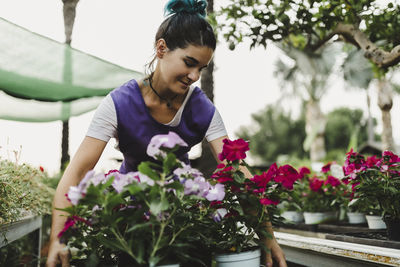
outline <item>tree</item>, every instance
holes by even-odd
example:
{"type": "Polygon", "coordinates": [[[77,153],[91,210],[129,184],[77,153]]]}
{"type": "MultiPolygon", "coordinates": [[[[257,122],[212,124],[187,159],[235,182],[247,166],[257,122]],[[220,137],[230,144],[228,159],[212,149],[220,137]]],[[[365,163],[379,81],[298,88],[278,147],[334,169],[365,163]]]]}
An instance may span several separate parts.
{"type": "Polygon", "coordinates": [[[387,84],[384,74],[388,71],[389,67],[396,66],[400,61],[400,6],[397,0],[395,4],[391,1],[384,5],[379,4],[379,1],[367,0],[324,0],[318,1],[312,0],[302,1],[284,0],[280,1],[266,0],[232,0],[229,5],[221,9],[221,15],[226,18],[227,23],[222,24],[224,35],[232,49],[245,38],[250,38],[252,47],[259,45],[266,47],[268,39],[275,42],[289,41],[296,47],[305,51],[315,51],[331,40],[340,40],[351,44],[363,51],[364,56],[376,66],[376,73],[380,79],[378,101],[382,111],[383,133],[383,143],[388,145],[383,149],[394,149],[391,127],[390,110],[392,106],[391,89],[387,84]]]}
{"type": "MultiPolygon", "coordinates": [[[[210,177],[216,168],[216,162],[207,141],[203,140],[201,144],[201,150],[202,152],[200,157],[197,161],[197,167],[206,177],[210,177]]],[[[214,78],[213,74],[214,68],[214,59],[211,59],[207,67],[202,71],[201,76],[201,88],[212,102],[214,101],[214,78]]],[[[207,13],[212,16],[214,11],[213,7],[214,5],[213,0],[207,0],[208,3],[207,8],[207,13]]]]}
{"type": "Polygon", "coordinates": [[[320,108],[320,100],[325,94],[329,87],[329,78],[333,72],[333,68],[335,64],[336,56],[338,53],[338,48],[333,45],[323,47],[317,52],[304,51],[296,48],[291,45],[280,44],[278,45],[293,62],[293,64],[286,64],[283,60],[279,59],[276,64],[275,74],[282,85],[283,92],[282,93],[283,96],[292,95],[299,96],[306,105],[306,123],[305,127],[307,135],[307,138],[304,144],[304,149],[310,152],[310,158],[312,162],[320,161],[326,156],[325,143],[324,139],[326,122],[325,117],[320,108]]]}
{"type": "MultiPolygon", "coordinates": [[[[63,0],[63,15],[64,19],[65,37],[65,43],[71,46],[71,39],[73,28],[76,12],[76,7],[79,1],[80,0],[63,0]]],[[[66,167],[66,166],[70,159],[69,150],[69,122],[70,121],[66,120],[62,122],[62,141],[61,148],[62,152],[60,166],[62,172],[66,167]]],[[[64,69],[64,77],[68,77],[67,72],[70,70],[64,69]]],[[[65,54],[66,58],[66,63],[71,55],[65,54]]]]}
{"type": "Polygon", "coordinates": [[[299,157],[307,156],[304,150],[302,145],[305,139],[305,120],[304,115],[296,120],[292,119],[290,114],[285,113],[279,106],[271,105],[258,113],[252,115],[253,122],[252,127],[242,126],[236,134],[245,140],[250,140],[250,153],[265,164],[269,164],[276,161],[279,155],[289,155],[299,157]]]}
{"type": "Polygon", "coordinates": [[[354,134],[356,135],[357,144],[361,144],[367,141],[368,137],[368,134],[366,130],[367,124],[363,116],[362,110],[358,109],[353,110],[345,107],[335,109],[327,114],[326,135],[325,141],[327,150],[331,151],[336,149],[347,150],[350,142],[354,134]]]}

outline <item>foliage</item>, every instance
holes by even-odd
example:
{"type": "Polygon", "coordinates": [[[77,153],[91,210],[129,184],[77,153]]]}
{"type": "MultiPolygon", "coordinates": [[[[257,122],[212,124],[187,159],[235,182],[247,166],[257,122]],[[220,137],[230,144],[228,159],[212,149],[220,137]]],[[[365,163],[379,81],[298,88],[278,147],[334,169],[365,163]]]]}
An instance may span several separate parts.
{"type": "Polygon", "coordinates": [[[266,230],[266,226],[269,221],[276,222],[278,212],[276,206],[279,202],[282,194],[293,189],[293,184],[298,178],[298,171],[289,165],[285,165],[278,167],[276,163],[272,164],[268,170],[252,177],[247,177],[243,172],[245,168],[250,169],[244,160],[246,156],[245,152],[249,150],[248,143],[241,139],[232,141],[225,139],[222,153],[219,156],[220,161],[225,160],[227,164],[220,164],[212,177],[220,184],[224,185],[226,194],[222,201],[212,202],[210,208],[215,209],[213,218],[219,224],[213,224],[206,230],[205,234],[209,236],[204,242],[212,241],[211,250],[218,252],[227,252],[229,251],[240,252],[256,245],[263,247],[265,238],[270,238],[269,234],[266,230]]]}
{"type": "Polygon", "coordinates": [[[400,219],[400,167],[399,165],[400,159],[397,155],[390,151],[384,151],[381,157],[371,156],[366,158],[361,154],[350,150],[347,154],[345,163],[343,167],[348,182],[352,185],[353,191],[353,198],[357,200],[357,202],[374,204],[371,209],[367,210],[371,213],[376,214],[378,207],[378,212],[385,217],[395,219],[400,219]]]}
{"type": "Polygon", "coordinates": [[[362,110],[358,109],[351,109],[342,107],[334,110],[327,114],[326,134],[325,138],[326,146],[327,150],[339,149],[347,150],[351,139],[354,133],[356,136],[357,144],[362,144],[367,141],[368,137],[366,121],[363,118],[363,114],[362,110]]]}
{"type": "Polygon", "coordinates": [[[306,167],[301,168],[300,171],[303,179],[298,180],[295,186],[294,194],[298,196],[299,205],[302,209],[302,211],[313,212],[338,211],[340,207],[345,203],[345,194],[347,187],[341,180],[343,173],[340,166],[334,163],[328,163],[323,166],[319,172],[313,172],[306,167]]]}
{"type": "Polygon", "coordinates": [[[227,22],[221,24],[221,30],[232,49],[246,38],[251,39],[251,47],[258,45],[266,46],[268,40],[276,42],[285,41],[302,50],[315,51],[320,47],[331,40],[341,40],[361,48],[364,52],[365,57],[369,58],[382,68],[396,65],[399,61],[399,53],[394,50],[389,54],[391,50],[400,44],[400,38],[398,34],[400,27],[399,13],[400,9],[398,2],[394,3],[392,1],[384,5],[372,0],[349,1],[345,0],[299,1],[285,0],[281,1],[263,0],[231,0],[229,4],[222,8],[219,14],[227,22]],[[379,40],[379,49],[375,49],[379,40]]]}
{"type": "Polygon", "coordinates": [[[302,149],[302,144],[305,138],[305,121],[303,116],[296,120],[291,118],[290,114],[286,114],[283,110],[278,107],[270,105],[268,106],[258,114],[252,114],[253,121],[256,126],[256,131],[248,127],[241,127],[237,134],[241,138],[247,140],[251,140],[250,145],[250,153],[263,161],[268,163],[275,162],[278,156],[282,154],[300,158],[306,156],[306,152],[302,149]]]}
{"type": "Polygon", "coordinates": [[[51,214],[51,203],[55,190],[46,185],[47,180],[49,179],[43,169],[36,169],[26,164],[19,165],[15,163],[5,160],[0,160],[0,224],[8,223],[16,221],[24,216],[28,214],[51,214]]]}
{"type": "Polygon", "coordinates": [[[124,174],[114,171],[107,174],[94,175],[93,171],[89,172],[79,185],[70,188],[67,196],[73,205],[63,209],[69,214],[64,228],[59,234],[67,243],[70,247],[78,249],[79,253],[75,258],[81,259],[87,264],[115,264],[146,265],[154,266],[160,263],[167,263],[179,261],[193,260],[189,254],[191,243],[196,237],[195,233],[200,232],[201,224],[195,223],[201,221],[204,216],[208,216],[208,212],[200,202],[219,201],[224,197],[223,186],[213,186],[209,184],[198,170],[194,169],[178,160],[174,153],[180,146],[188,146],[176,133],[171,132],[167,135],[158,135],[153,137],[147,149],[147,154],[155,158],[157,162],[143,162],[138,166],[139,171],[124,174]]]}

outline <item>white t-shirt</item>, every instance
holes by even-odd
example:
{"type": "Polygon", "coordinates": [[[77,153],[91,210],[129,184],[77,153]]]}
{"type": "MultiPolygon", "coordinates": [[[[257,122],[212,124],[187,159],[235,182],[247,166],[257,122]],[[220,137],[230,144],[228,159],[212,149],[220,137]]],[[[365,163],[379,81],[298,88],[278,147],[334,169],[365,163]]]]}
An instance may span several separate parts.
{"type": "MultiPolygon", "coordinates": [[[[92,137],[103,141],[108,142],[112,138],[118,139],[117,132],[117,127],[118,123],[115,106],[112,98],[109,93],[102,101],[98,107],[95,113],[87,132],[86,136],[92,137]]],[[[205,136],[206,140],[210,142],[220,137],[228,135],[226,129],[222,119],[217,109],[216,109],[213,117],[205,136]]],[[[180,122],[184,108],[193,91],[195,87],[191,86],[187,95],[182,105],[174,117],[169,123],[164,124],[172,127],[177,126],[180,122]]]]}

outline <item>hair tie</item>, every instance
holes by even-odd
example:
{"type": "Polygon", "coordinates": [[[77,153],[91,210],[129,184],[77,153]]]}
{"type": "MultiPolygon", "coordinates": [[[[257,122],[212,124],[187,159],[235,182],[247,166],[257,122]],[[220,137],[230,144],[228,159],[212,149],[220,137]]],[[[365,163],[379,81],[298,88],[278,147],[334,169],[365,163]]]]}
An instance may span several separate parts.
{"type": "Polygon", "coordinates": [[[193,14],[198,14],[203,17],[206,17],[206,13],[207,1],[205,0],[171,0],[166,4],[165,8],[164,13],[165,11],[166,16],[183,12],[185,12],[193,14]]]}

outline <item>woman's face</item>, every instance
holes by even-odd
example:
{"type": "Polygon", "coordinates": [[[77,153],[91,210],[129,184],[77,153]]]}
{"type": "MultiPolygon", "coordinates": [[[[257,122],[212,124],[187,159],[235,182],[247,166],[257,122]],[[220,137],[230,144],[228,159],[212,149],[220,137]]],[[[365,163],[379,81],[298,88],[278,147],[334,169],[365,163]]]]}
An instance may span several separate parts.
{"type": "Polygon", "coordinates": [[[165,51],[159,59],[160,76],[162,80],[163,85],[168,88],[173,92],[177,94],[182,94],[186,93],[190,85],[200,79],[201,71],[207,66],[211,59],[213,54],[213,50],[206,46],[198,46],[190,45],[183,49],[178,48],[172,51],[165,50],[165,51]]]}

